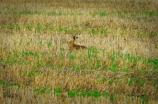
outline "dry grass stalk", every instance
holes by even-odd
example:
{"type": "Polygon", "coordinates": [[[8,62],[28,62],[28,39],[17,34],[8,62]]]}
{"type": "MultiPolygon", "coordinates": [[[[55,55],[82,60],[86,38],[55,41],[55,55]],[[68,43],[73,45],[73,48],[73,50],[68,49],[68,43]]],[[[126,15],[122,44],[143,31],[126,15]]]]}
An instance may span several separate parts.
{"type": "Polygon", "coordinates": [[[0,49],[0,74],[0,104],[6,103],[10,104],[25,103],[52,103],[56,104],[60,103],[91,104],[95,103],[99,104],[122,103],[131,103],[135,104],[142,103],[144,98],[147,99],[147,103],[151,104],[155,104],[158,102],[157,98],[158,94],[157,83],[157,71],[153,68],[158,68],[153,65],[156,61],[148,63],[143,60],[129,59],[134,57],[118,57],[112,52],[117,51],[124,54],[129,54],[139,58],[146,57],[147,61],[152,58],[158,58],[157,43],[158,37],[155,35],[158,33],[157,20],[157,3],[150,2],[148,5],[147,0],[139,2],[129,2],[130,0],[122,2],[115,0],[115,2],[100,0],[96,2],[89,0],[87,2],[83,2],[83,0],[71,0],[71,2],[65,2],[57,0],[52,1],[48,0],[45,0],[45,3],[41,0],[37,3],[33,3],[35,0],[24,2],[20,0],[13,1],[9,0],[3,0],[0,4],[0,13],[1,17],[0,22],[0,49]],[[83,92],[80,92],[73,98],[69,96],[70,91],[73,91],[77,89],[88,91],[96,91],[100,94],[107,92],[108,96],[100,96],[98,99],[93,96],[82,97],[83,92]],[[83,38],[88,41],[76,43],[77,37],[73,37],[73,41],[67,42],[63,42],[64,39],[67,40],[66,34],[73,34],[78,33],[85,35],[81,39],[83,38]],[[58,96],[54,94],[57,88],[62,90],[61,95],[58,96]],[[70,52],[68,49],[67,43],[71,50],[87,50],[84,55],[82,51],[76,51],[70,52]],[[144,37],[144,33],[147,36],[153,34],[155,38],[144,37]],[[49,93],[45,92],[45,88],[52,89],[49,93]],[[143,37],[137,37],[138,32],[143,37]],[[87,47],[92,47],[95,49],[87,49],[87,47]],[[78,45],[81,43],[87,46],[78,45]],[[112,101],[114,94],[115,96],[114,101],[112,101]],[[42,92],[38,95],[36,93],[38,92],[42,92]],[[16,86],[16,84],[20,85],[21,87],[16,86]]]}

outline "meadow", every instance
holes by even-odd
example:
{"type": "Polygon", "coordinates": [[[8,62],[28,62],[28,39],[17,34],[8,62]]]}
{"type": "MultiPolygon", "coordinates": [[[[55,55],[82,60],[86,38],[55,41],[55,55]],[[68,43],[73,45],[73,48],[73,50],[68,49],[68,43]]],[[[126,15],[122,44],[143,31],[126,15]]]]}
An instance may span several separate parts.
{"type": "Polygon", "coordinates": [[[158,0],[13,0],[0,0],[0,104],[42,104],[122,104],[158,104],[158,0]],[[70,50],[68,43],[73,40],[73,36],[77,36],[75,44],[87,47],[85,50],[70,50]]]}

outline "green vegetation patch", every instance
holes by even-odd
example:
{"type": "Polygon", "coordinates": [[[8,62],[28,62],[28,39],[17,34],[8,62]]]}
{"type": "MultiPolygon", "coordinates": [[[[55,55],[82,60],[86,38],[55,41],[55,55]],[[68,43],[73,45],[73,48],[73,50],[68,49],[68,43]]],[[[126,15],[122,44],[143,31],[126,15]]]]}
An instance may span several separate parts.
{"type": "MultiPolygon", "coordinates": [[[[83,33],[83,31],[79,30],[76,26],[76,28],[62,27],[58,27],[47,25],[21,25],[21,26],[17,24],[12,24],[12,23],[8,25],[6,25],[0,24],[1,26],[1,28],[15,29],[16,30],[24,29],[24,28],[28,30],[32,30],[34,29],[40,31],[44,30],[55,31],[61,33],[83,33]]],[[[116,29],[108,28],[98,28],[90,26],[89,27],[85,26],[86,27],[83,27],[84,32],[91,34],[96,35],[101,35],[114,34],[118,31],[116,29]]],[[[147,32],[143,32],[139,30],[136,30],[135,35],[137,35],[139,37],[147,37],[152,38],[157,36],[157,33],[154,31],[147,32]]],[[[123,28],[124,29],[120,30],[120,34],[122,35],[126,33],[126,34],[130,34],[130,33],[134,34],[133,33],[132,29],[131,31],[128,30],[127,32],[127,27],[123,27],[123,28]]]]}
{"type": "Polygon", "coordinates": [[[24,15],[28,14],[32,14],[30,15],[35,14],[41,14],[41,12],[33,11],[29,11],[25,10],[27,11],[22,11],[18,14],[26,14],[24,15]]]}
{"type": "Polygon", "coordinates": [[[7,87],[18,86],[19,89],[21,86],[20,84],[15,83],[11,83],[5,82],[2,80],[0,80],[0,85],[2,85],[7,88],[7,87]]]}
{"type": "Polygon", "coordinates": [[[42,94],[40,95],[44,94],[48,94],[52,93],[52,89],[44,86],[42,87],[33,89],[35,90],[33,91],[37,94],[36,95],[42,94]]]}

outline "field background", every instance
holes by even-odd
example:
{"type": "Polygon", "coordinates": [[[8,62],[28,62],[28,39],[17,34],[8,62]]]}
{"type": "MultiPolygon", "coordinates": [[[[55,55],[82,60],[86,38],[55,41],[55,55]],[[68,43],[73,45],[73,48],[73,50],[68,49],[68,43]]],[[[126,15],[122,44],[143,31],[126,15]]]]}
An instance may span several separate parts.
{"type": "Polygon", "coordinates": [[[154,104],[158,103],[158,0],[0,0],[0,104],[16,104],[21,103],[34,104],[38,103],[55,104],[126,104],[154,104]],[[78,38],[75,42],[75,44],[86,46],[87,50],[78,50],[70,51],[67,42],[72,41],[72,36],[78,36],[78,38]]]}

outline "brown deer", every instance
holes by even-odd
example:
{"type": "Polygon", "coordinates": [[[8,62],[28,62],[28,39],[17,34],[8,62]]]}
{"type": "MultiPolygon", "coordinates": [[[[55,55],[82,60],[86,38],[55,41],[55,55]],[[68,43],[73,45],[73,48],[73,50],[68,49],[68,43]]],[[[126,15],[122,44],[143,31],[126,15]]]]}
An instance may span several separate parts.
{"type": "Polygon", "coordinates": [[[74,43],[75,41],[78,37],[73,36],[73,41],[68,42],[68,44],[70,48],[70,50],[75,50],[84,49],[88,49],[84,46],[78,45],[74,43]]]}

